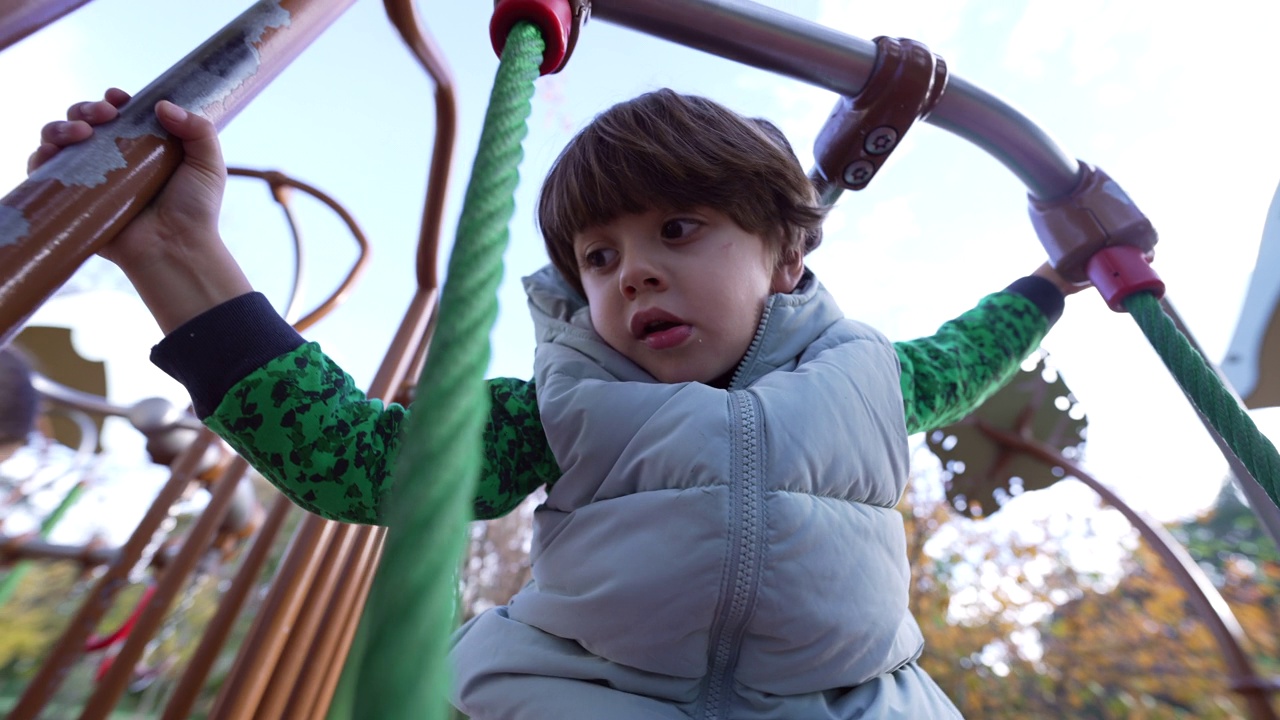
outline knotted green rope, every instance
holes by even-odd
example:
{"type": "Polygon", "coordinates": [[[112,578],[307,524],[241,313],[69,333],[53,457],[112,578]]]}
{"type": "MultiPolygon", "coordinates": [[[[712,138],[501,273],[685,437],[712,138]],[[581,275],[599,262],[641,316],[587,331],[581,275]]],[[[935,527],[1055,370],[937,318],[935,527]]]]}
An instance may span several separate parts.
{"type": "Polygon", "coordinates": [[[1150,292],[1140,292],[1125,299],[1125,306],[1146,335],[1176,380],[1198,410],[1202,413],[1275,503],[1280,507],[1280,458],[1275,447],[1258,429],[1251,418],[1199,353],[1191,345],[1161,308],[1157,299],[1150,292]]]}
{"type": "Polygon", "coordinates": [[[355,717],[386,719],[446,718],[449,677],[445,659],[455,619],[458,565],[463,553],[481,458],[481,436],[490,408],[484,380],[490,357],[489,337],[498,313],[497,293],[503,272],[502,257],[508,241],[523,141],[545,44],[537,27],[521,22],[511,31],[498,68],[441,298],[438,327],[420,382],[395,474],[387,543],[364,617],[373,620],[362,629],[360,665],[355,717]]]}

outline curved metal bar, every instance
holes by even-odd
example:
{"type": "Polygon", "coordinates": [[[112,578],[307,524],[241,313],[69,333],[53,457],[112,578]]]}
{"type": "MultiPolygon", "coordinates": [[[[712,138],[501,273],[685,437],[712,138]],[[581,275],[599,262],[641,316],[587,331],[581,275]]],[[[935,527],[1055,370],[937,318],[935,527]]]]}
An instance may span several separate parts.
{"type": "Polygon", "coordinates": [[[1277,720],[1269,700],[1270,685],[1255,672],[1252,661],[1243,646],[1245,634],[1229,605],[1194,559],[1169,533],[1156,523],[1150,521],[1077,464],[1066,458],[1055,448],[1047,444],[995,426],[979,418],[974,418],[975,427],[995,443],[1030,456],[1050,466],[1058,466],[1096,492],[1107,503],[1119,511],[1138,531],[1162,560],[1187,595],[1190,603],[1216,640],[1230,673],[1231,688],[1245,697],[1252,720],[1277,720]]]}
{"type": "Polygon", "coordinates": [[[436,126],[423,217],[419,234],[417,277],[419,287],[433,289],[440,285],[437,261],[444,208],[455,143],[457,120],[457,109],[454,79],[441,51],[425,27],[413,0],[384,0],[384,6],[389,18],[414,56],[435,84],[436,126]]]}
{"type": "MultiPolygon", "coordinates": [[[[43,398],[59,405],[65,406],[89,413],[131,419],[132,406],[127,407],[114,404],[102,397],[81,391],[61,384],[37,373],[32,374],[32,385],[43,398]]],[[[193,415],[184,412],[165,428],[174,427],[198,431],[204,429],[204,425],[193,415]]],[[[94,441],[96,445],[96,430],[94,441]]]]}
{"type": "MultiPolygon", "coordinates": [[[[356,281],[365,270],[370,259],[370,244],[365,234],[349,211],[329,195],[308,184],[277,171],[262,171],[237,167],[228,169],[229,175],[258,178],[268,182],[275,192],[276,187],[292,187],[313,196],[333,210],[343,221],[352,233],[359,248],[358,258],[338,288],[316,308],[292,324],[297,331],[301,332],[315,324],[345,300],[350,293],[356,281]]],[[[286,210],[292,228],[293,219],[286,203],[277,197],[286,210]]],[[[299,260],[299,275],[301,272],[301,260],[299,260]]],[[[296,241],[298,235],[295,228],[294,235],[296,241]]],[[[298,250],[301,259],[301,246],[298,250]]]]}
{"type": "MultiPolygon", "coordinates": [[[[747,0],[593,0],[592,11],[594,17],[771,72],[807,82],[843,95],[855,95],[862,89],[875,62],[876,48],[873,43],[747,0]]],[[[1012,171],[1036,198],[1050,199],[1068,195],[1076,186],[1080,170],[1078,162],[1032,121],[1001,100],[952,74],[942,97],[926,121],[954,133],[984,149],[1012,171]]]]}

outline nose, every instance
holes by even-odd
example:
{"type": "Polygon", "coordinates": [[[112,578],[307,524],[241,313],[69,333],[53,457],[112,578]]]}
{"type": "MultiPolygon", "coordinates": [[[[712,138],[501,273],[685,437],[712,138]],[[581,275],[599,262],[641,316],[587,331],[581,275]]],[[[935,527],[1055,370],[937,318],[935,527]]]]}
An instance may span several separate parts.
{"type": "Polygon", "coordinates": [[[619,275],[620,290],[627,299],[634,299],[640,292],[665,290],[667,286],[665,275],[654,261],[645,254],[632,251],[624,257],[619,275]]]}

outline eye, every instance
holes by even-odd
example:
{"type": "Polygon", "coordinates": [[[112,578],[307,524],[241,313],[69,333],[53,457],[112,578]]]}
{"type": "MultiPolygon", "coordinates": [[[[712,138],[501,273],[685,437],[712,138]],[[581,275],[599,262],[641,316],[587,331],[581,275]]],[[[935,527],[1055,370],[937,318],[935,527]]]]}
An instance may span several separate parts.
{"type": "Polygon", "coordinates": [[[661,236],[665,239],[673,240],[685,238],[697,230],[701,224],[698,220],[680,218],[668,220],[664,222],[660,230],[661,236]]]}
{"type": "Polygon", "coordinates": [[[604,268],[611,264],[617,255],[616,249],[604,247],[606,248],[595,248],[587,250],[582,256],[581,265],[586,268],[593,269],[599,269],[604,268]]]}

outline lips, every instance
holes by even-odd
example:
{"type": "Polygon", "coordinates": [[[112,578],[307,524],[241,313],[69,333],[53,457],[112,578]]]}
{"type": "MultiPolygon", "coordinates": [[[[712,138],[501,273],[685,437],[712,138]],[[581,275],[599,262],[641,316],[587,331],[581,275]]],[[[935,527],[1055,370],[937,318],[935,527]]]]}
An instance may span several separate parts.
{"type": "Polygon", "coordinates": [[[666,349],[680,344],[692,334],[692,327],[679,317],[659,309],[649,309],[637,313],[631,317],[630,329],[633,336],[653,349],[666,349]]]}

